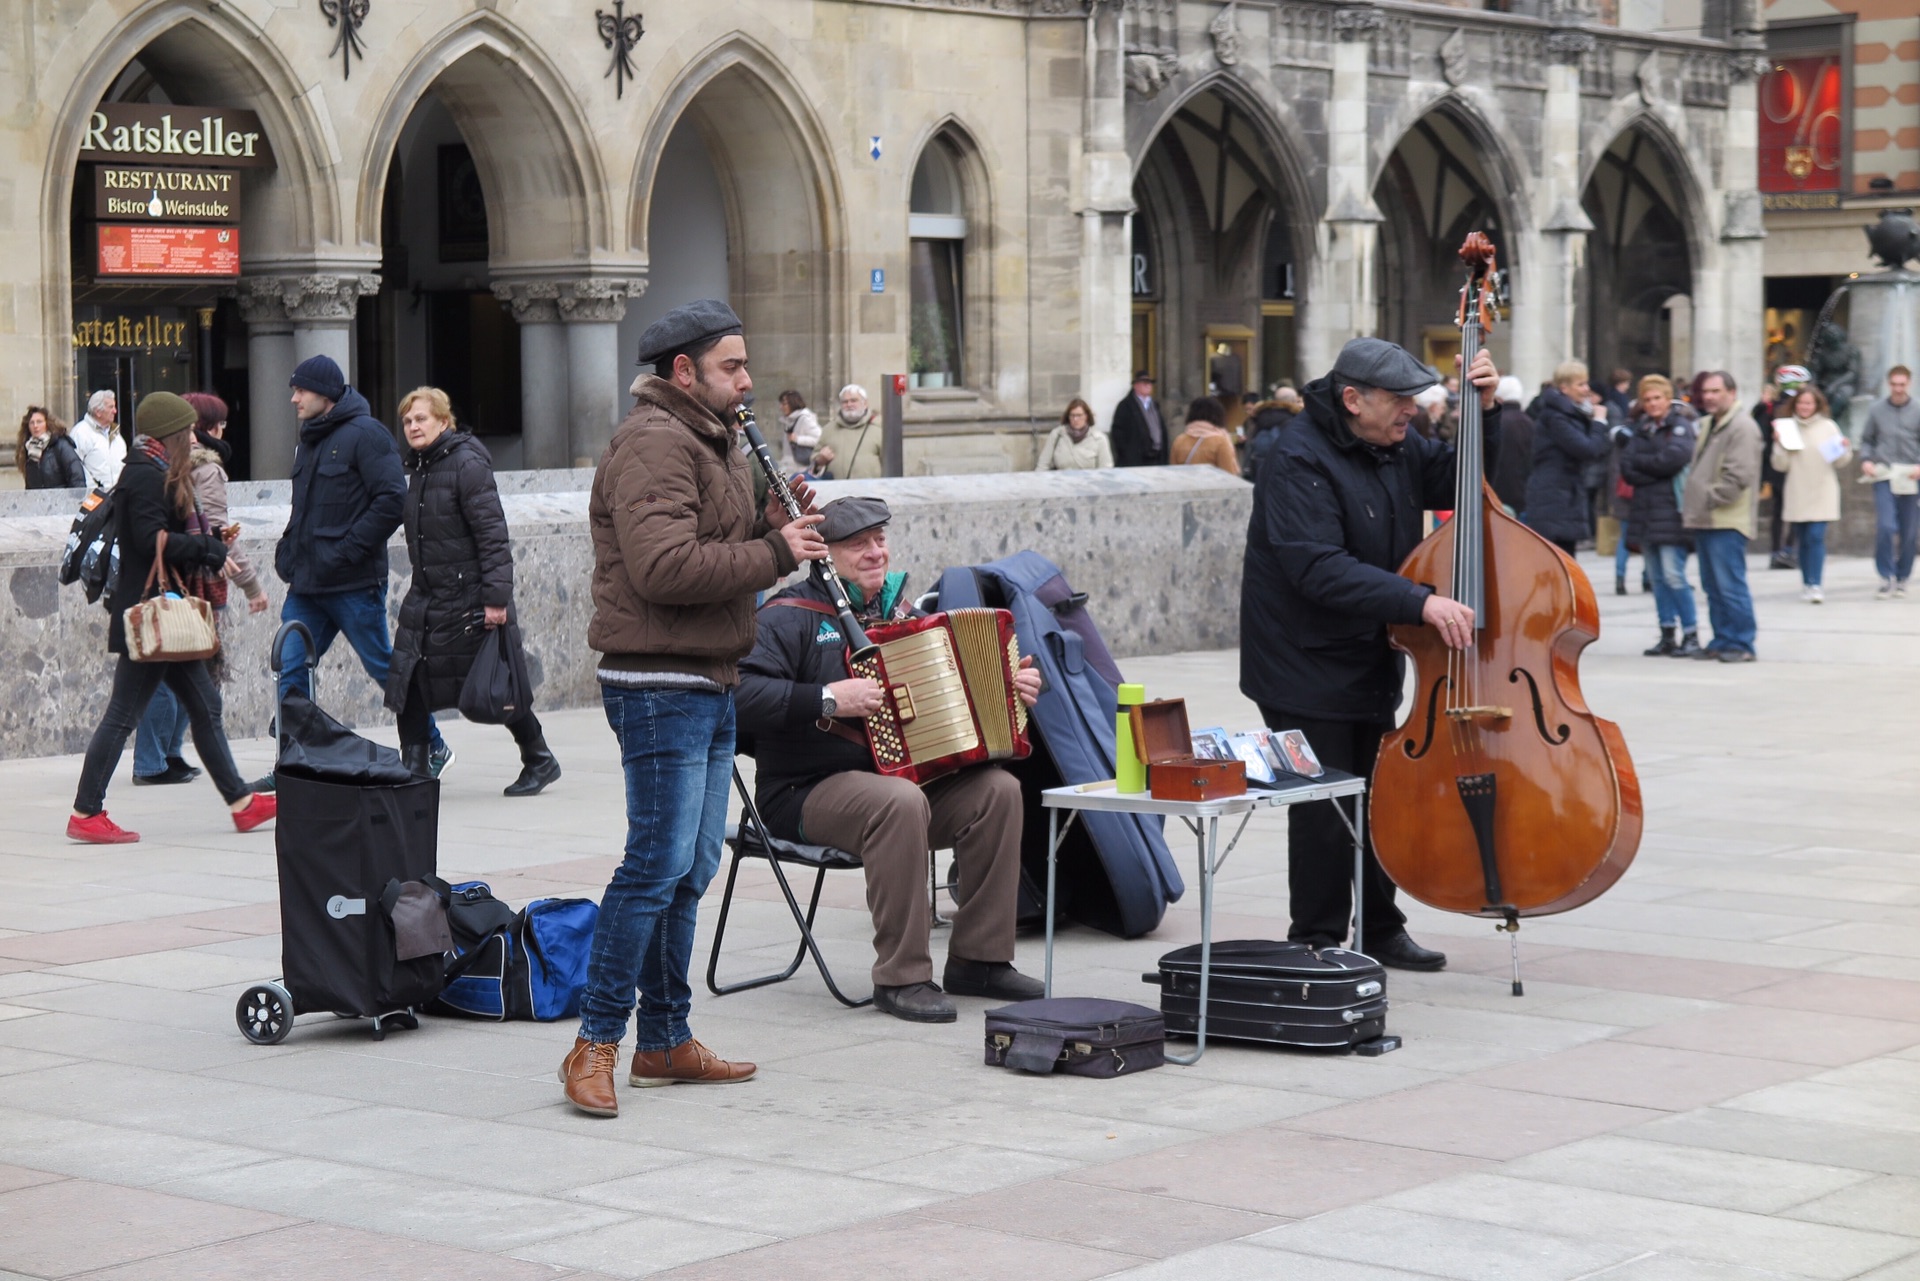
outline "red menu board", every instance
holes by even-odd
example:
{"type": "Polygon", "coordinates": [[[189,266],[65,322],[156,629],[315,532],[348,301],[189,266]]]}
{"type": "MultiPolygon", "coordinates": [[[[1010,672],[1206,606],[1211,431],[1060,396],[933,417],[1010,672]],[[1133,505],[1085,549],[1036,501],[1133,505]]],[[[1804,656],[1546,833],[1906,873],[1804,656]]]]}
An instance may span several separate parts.
{"type": "Polygon", "coordinates": [[[240,273],[239,229],[232,227],[215,227],[99,225],[97,271],[98,276],[179,277],[237,277],[240,273]]]}
{"type": "Polygon", "coordinates": [[[1759,185],[1762,193],[1835,192],[1841,190],[1844,116],[1841,110],[1841,66],[1838,54],[1777,58],[1759,86],[1759,185]]]}

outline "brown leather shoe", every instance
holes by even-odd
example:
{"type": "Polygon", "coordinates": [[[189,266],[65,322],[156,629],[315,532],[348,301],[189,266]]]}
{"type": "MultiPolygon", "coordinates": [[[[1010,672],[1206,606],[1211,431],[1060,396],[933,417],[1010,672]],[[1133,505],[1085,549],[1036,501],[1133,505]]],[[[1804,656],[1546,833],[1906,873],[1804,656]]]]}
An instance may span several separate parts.
{"type": "Polygon", "coordinates": [[[748,1080],[756,1071],[756,1065],[749,1062],[730,1062],[719,1058],[695,1038],[666,1051],[647,1052],[636,1050],[633,1056],[629,1078],[630,1085],[645,1088],[681,1083],[730,1083],[748,1080]]]}
{"type": "Polygon", "coordinates": [[[617,1064],[619,1046],[615,1043],[596,1043],[577,1037],[573,1048],[563,1061],[559,1073],[568,1101],[588,1115],[610,1117],[617,1116],[618,1108],[613,1077],[617,1064]]]}

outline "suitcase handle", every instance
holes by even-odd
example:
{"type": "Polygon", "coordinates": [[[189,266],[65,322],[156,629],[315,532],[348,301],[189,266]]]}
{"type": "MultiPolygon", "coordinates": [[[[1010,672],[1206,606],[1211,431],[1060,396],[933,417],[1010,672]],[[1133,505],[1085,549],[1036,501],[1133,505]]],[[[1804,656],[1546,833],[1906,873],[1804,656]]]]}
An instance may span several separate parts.
{"type": "Polygon", "coordinates": [[[1165,985],[1165,976],[1159,972],[1142,973],[1141,982],[1164,989],[1165,985]]]}

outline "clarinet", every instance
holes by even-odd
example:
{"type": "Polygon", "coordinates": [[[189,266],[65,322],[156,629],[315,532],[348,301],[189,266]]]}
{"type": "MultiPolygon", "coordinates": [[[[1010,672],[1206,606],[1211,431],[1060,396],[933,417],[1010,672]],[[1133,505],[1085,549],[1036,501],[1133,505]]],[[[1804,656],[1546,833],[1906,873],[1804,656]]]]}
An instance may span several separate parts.
{"type": "MultiPolygon", "coordinates": [[[[849,662],[864,660],[877,653],[877,647],[869,639],[853,610],[850,600],[837,574],[832,569],[828,560],[810,562],[811,573],[826,589],[836,609],[839,624],[847,640],[849,662]]],[[[743,403],[735,412],[738,423],[773,492],[792,519],[800,519],[804,514],[790,487],[774,463],[750,407],[743,403]]]]}

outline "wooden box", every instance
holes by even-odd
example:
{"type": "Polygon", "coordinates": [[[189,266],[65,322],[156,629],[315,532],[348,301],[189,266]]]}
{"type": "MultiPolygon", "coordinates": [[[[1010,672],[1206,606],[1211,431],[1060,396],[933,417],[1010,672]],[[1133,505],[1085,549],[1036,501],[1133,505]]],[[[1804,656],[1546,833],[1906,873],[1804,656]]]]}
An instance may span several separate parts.
{"type": "Polygon", "coordinates": [[[1244,794],[1247,789],[1244,762],[1212,760],[1193,757],[1190,726],[1184,699],[1155,700],[1129,708],[1133,741],[1148,765],[1149,795],[1158,800],[1203,801],[1244,794]]]}

